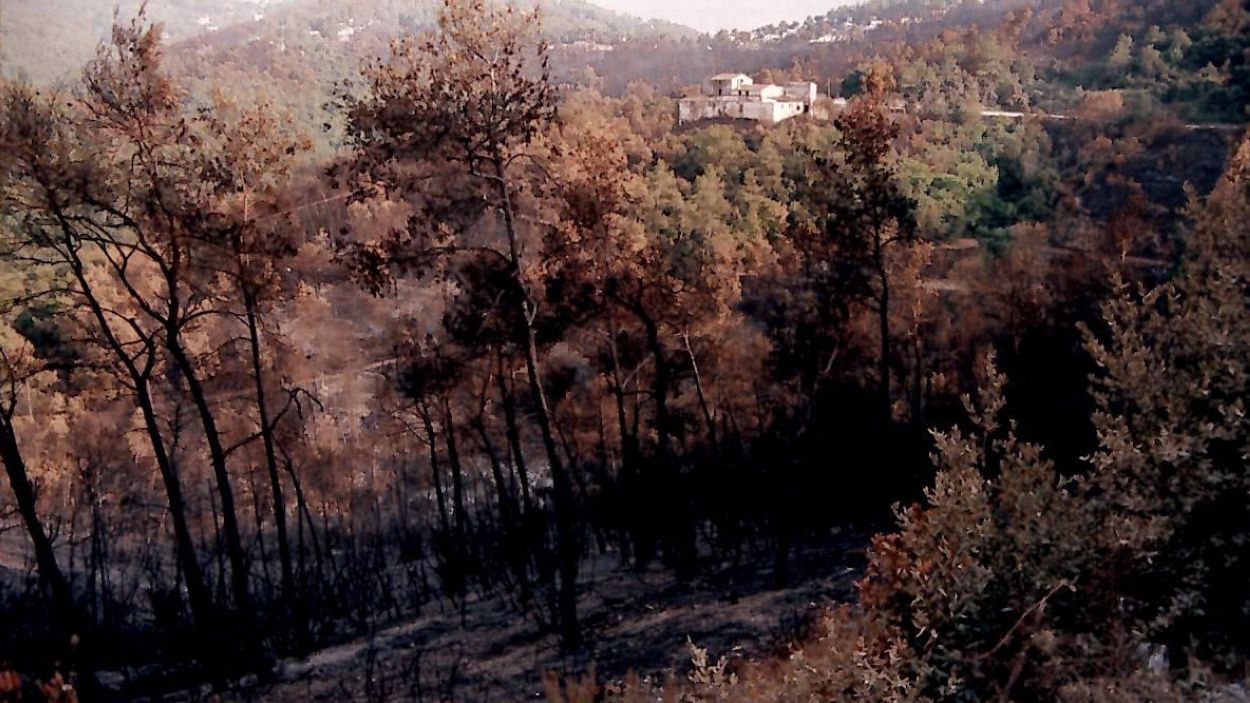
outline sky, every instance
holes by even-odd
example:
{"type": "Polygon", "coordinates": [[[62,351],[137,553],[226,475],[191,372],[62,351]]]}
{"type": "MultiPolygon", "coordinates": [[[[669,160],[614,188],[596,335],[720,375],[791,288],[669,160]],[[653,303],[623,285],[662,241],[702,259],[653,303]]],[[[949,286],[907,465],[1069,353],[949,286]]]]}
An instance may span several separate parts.
{"type": "Polygon", "coordinates": [[[811,15],[824,14],[836,6],[848,4],[847,0],[590,0],[596,4],[616,11],[646,18],[657,18],[673,21],[704,31],[712,32],[722,29],[749,29],[782,21],[802,20],[811,15]]]}

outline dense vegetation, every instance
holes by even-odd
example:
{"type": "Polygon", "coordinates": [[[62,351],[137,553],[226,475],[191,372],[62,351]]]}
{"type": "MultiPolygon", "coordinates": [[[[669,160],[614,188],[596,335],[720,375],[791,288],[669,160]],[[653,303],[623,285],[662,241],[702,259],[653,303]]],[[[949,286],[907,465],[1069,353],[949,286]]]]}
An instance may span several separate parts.
{"type": "MultiPolygon", "coordinates": [[[[1243,675],[1247,648],[1246,481],[1247,426],[1241,409],[1247,381],[1242,350],[1247,335],[1247,216],[1250,212],[1250,146],[1248,141],[1216,193],[1194,212],[1189,252],[1174,280],[1145,291],[1121,284],[1103,306],[1097,323],[1083,327],[1086,349],[1099,368],[1093,379],[1097,448],[1078,462],[1055,461],[1045,446],[1021,440],[1006,403],[1007,379],[997,370],[993,351],[981,358],[982,387],[965,398],[967,425],[934,434],[937,474],[922,503],[897,510],[898,530],[875,537],[858,605],[833,608],[811,637],[783,658],[737,669],[692,645],[694,667],[684,701],[931,701],[935,700],[1128,701],[1236,700],[1244,689],[1226,683],[1243,675]]],[[[554,701],[598,700],[597,686],[548,686],[554,701]]],[[[612,700],[672,700],[635,683],[612,700]]]]}
{"type": "MultiPolygon", "coordinates": [[[[0,449],[9,488],[0,562],[0,659],[28,672],[56,668],[91,690],[95,672],[152,663],[162,685],[228,679],[448,604],[461,613],[491,597],[572,653],[595,643],[596,625],[582,617],[588,563],[691,579],[723,562],[766,561],[778,588],[792,580],[794,551],[850,524],[898,527],[872,540],[858,604],[839,607],[787,657],[733,670],[697,650],[693,700],[1176,700],[1239,676],[1247,656],[1245,423],[1247,148],[1230,160],[1246,116],[1246,8],[1233,2],[878,3],[845,16],[881,18],[880,37],[827,44],[723,35],[716,46],[765,63],[790,52],[768,75],[818,78],[852,98],[827,121],[804,118],[769,128],[737,124],[677,125],[674,98],[645,81],[609,86],[694,50],[687,39],[626,40],[580,77],[546,41],[567,31],[532,12],[473,0],[450,0],[365,60],[335,39],[324,68],[273,42],[309,38],[303,4],[272,20],[296,28],[242,45],[193,39],[172,56],[145,15],[119,22],[71,90],[0,83],[0,249],[5,324],[0,339],[0,449]]],[[[605,695],[594,681],[550,693],[573,701],[605,695]]],[[[665,696],[637,683],[620,696],[665,696]]]]}

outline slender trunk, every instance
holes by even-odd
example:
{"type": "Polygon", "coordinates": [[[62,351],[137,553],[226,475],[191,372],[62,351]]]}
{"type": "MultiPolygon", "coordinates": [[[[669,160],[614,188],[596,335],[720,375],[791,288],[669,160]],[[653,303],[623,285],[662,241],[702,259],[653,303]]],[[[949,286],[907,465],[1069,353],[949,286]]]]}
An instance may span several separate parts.
{"type": "Polygon", "coordinates": [[[559,611],[562,645],[567,650],[579,649],[582,643],[580,626],[577,618],[576,593],[580,556],[580,542],[577,532],[575,499],[570,480],[561,460],[552,427],[549,406],[540,376],[536,331],[533,324],[531,304],[522,273],[519,242],[511,199],[502,158],[497,155],[493,160],[497,188],[504,217],[514,281],[523,295],[519,312],[524,325],[526,366],[537,419],[552,477],[556,518],[557,548],[560,574],[559,611]]]}
{"type": "Polygon", "coordinates": [[[100,503],[96,483],[97,479],[94,468],[91,464],[79,461],[78,471],[84,494],[90,506],[90,516],[91,528],[89,559],[89,614],[93,623],[100,623],[106,628],[110,626],[111,620],[107,604],[109,600],[109,586],[104,566],[108,563],[106,529],[100,509],[100,503]]]}
{"type": "Polygon", "coordinates": [[[110,546],[107,531],[108,527],[101,512],[98,494],[93,487],[92,492],[92,572],[96,583],[97,615],[98,620],[106,629],[113,625],[112,608],[113,599],[110,575],[106,567],[110,557],[110,546]]]}
{"type": "Polygon", "coordinates": [[[248,569],[242,543],[233,493],[228,472],[225,452],[212,410],[195,368],[184,350],[176,326],[168,325],[166,338],[167,346],[185,381],[197,410],[208,446],[216,484],[221,502],[222,520],[227,555],[231,565],[231,583],[236,606],[245,620],[250,620],[252,616],[248,580],[248,569]]]}
{"type": "Polygon", "coordinates": [[[666,472],[670,469],[671,443],[668,398],[671,381],[670,370],[659,337],[658,324],[640,310],[637,313],[644,326],[648,349],[652,356],[655,369],[653,376],[652,394],[655,405],[655,419],[657,438],[657,462],[662,472],[666,472]]]}
{"type": "MultiPolygon", "coordinates": [[[[451,521],[446,501],[437,446],[437,437],[429,407],[423,402],[420,409],[421,418],[427,435],[432,479],[440,522],[440,538],[435,543],[445,545],[452,537],[451,521]]],[[[458,573],[459,565],[453,549],[452,555],[444,552],[443,557],[450,568],[450,573],[445,585],[455,595],[461,595],[458,573]]]]}
{"type": "Polygon", "coordinates": [[[24,525],[32,542],[40,578],[51,595],[56,612],[68,634],[83,624],[69,583],[57,562],[52,542],[44,528],[37,511],[35,495],[10,417],[0,417],[0,454],[24,525]]]}
{"type": "Polygon", "coordinates": [[[429,444],[429,457],[433,482],[435,488],[436,500],[440,518],[440,525],[444,534],[451,534],[450,519],[442,486],[441,470],[436,441],[437,437],[428,408],[423,404],[421,416],[429,444]]]}
{"type": "MultiPolygon", "coordinates": [[[[612,458],[606,435],[606,424],[601,404],[596,403],[598,434],[597,450],[598,460],[595,476],[598,486],[602,488],[608,486],[610,482],[609,476],[612,463],[612,458]]],[[[603,513],[592,528],[600,555],[606,555],[608,546],[607,541],[609,537],[606,531],[614,530],[616,523],[609,507],[606,511],[601,492],[596,498],[588,498],[588,513],[594,515],[603,513]]]]}
{"type": "Polygon", "coordinates": [[[186,517],[185,501],[182,494],[181,482],[172,460],[165,448],[147,381],[143,380],[136,393],[147,432],[150,438],[159,471],[166,490],[177,551],[183,572],[192,613],[198,624],[215,627],[215,609],[203,570],[198,560],[186,517]]]}
{"type": "Polygon", "coordinates": [[[892,353],[889,323],[890,288],[883,247],[880,241],[881,233],[877,233],[876,263],[880,286],[877,303],[878,322],[880,341],[879,375],[881,386],[880,390],[883,416],[887,422],[892,418],[891,383],[891,363],[892,353]]]}
{"type": "Polygon", "coordinates": [[[619,487],[618,514],[623,525],[627,528],[632,546],[632,559],[634,567],[640,571],[645,569],[654,556],[654,548],[648,516],[640,515],[630,510],[630,506],[642,504],[647,498],[639,483],[639,447],[636,428],[630,427],[626,405],[624,383],[620,370],[616,325],[609,311],[610,339],[609,349],[613,373],[612,391],[615,401],[621,448],[621,466],[617,482],[619,487]]]}
{"type": "Polygon", "coordinates": [[[272,496],[272,508],[274,516],[281,573],[282,599],[288,609],[292,608],[295,594],[294,577],[287,525],[286,504],[283,494],[275,448],[274,431],[268,409],[262,369],[260,338],[255,295],[245,286],[244,297],[254,383],[261,435],[272,496]]]}
{"type": "Polygon", "coordinates": [[[502,460],[486,426],[484,417],[480,414],[473,423],[488,459],[491,468],[492,476],[496,489],[501,523],[505,530],[510,530],[515,524],[515,500],[504,475],[502,460]]]}
{"type": "Polygon", "coordinates": [[[914,427],[921,428],[927,427],[925,401],[925,368],[924,349],[918,333],[913,333],[912,341],[914,364],[912,383],[911,422],[914,427]]]}
{"type": "Polygon", "coordinates": [[[464,479],[454,424],[454,420],[449,401],[444,397],[443,403],[445,441],[447,446],[448,460],[452,473],[452,490],[453,508],[455,512],[455,542],[454,546],[458,577],[462,580],[459,587],[463,590],[467,589],[467,571],[469,564],[467,557],[468,538],[467,531],[467,515],[464,497],[464,479]]]}
{"type": "Polygon", "coordinates": [[[576,468],[580,465],[580,451],[576,450],[562,424],[560,424],[558,416],[553,416],[553,425],[560,442],[568,469],[579,492],[584,495],[588,492],[583,473],[576,468]]]}
{"type": "Polygon", "coordinates": [[[520,484],[523,510],[525,515],[531,515],[533,506],[527,467],[521,442],[517,416],[515,396],[505,377],[505,370],[502,351],[499,352],[498,359],[496,382],[500,393],[504,414],[507,440],[509,444],[520,484]]]}
{"type": "Polygon", "coordinates": [[[690,361],[699,404],[707,426],[708,437],[713,450],[717,449],[718,443],[715,419],[706,397],[697,360],[690,343],[688,334],[683,333],[682,338],[684,346],[690,361]]]}
{"type": "Polygon", "coordinates": [[[574,498],[570,478],[562,465],[551,424],[548,405],[541,383],[537,361],[537,346],[533,327],[528,325],[526,362],[532,393],[536,400],[536,414],[552,474],[560,583],[558,598],[559,621],[562,645],[567,651],[581,648],[581,633],[576,611],[576,585],[580,556],[580,543],[577,532],[574,498]]]}
{"type": "Polygon", "coordinates": [[[211,479],[206,479],[208,486],[208,494],[212,527],[214,536],[213,543],[213,553],[216,560],[216,594],[219,602],[226,602],[228,598],[225,584],[228,570],[223,560],[224,556],[223,540],[216,499],[212,491],[213,487],[211,479]]]}
{"type": "MultiPolygon", "coordinates": [[[[322,576],[324,562],[314,519],[308,502],[289,454],[283,448],[283,467],[290,479],[295,493],[297,513],[297,525],[301,524],[298,516],[303,516],[309,535],[309,540],[312,545],[316,571],[318,578],[322,576]]],[[[303,550],[301,545],[300,556],[303,560],[303,550]]],[[[306,626],[306,622],[300,622],[306,626]]]]}
{"type": "Polygon", "coordinates": [[[498,501],[501,527],[501,545],[505,558],[517,582],[520,604],[527,604],[530,599],[528,576],[528,561],[527,546],[524,534],[519,530],[518,509],[516,502],[515,485],[509,485],[504,475],[503,463],[486,424],[485,411],[489,389],[491,372],[483,385],[480,408],[474,423],[490,464],[498,501]]]}
{"type": "Polygon", "coordinates": [[[618,333],[614,317],[609,309],[608,313],[609,323],[609,352],[612,365],[612,390],[615,400],[622,452],[622,472],[628,475],[635,468],[638,448],[636,435],[629,429],[625,399],[624,379],[621,374],[617,337],[618,333]]]}
{"type": "Polygon", "coordinates": [[[501,527],[501,541],[505,559],[512,571],[519,591],[519,601],[523,604],[529,603],[530,595],[528,579],[528,551],[525,536],[518,528],[520,524],[514,491],[515,487],[510,488],[505,478],[502,461],[486,426],[484,417],[480,415],[475,423],[481,442],[489,460],[498,498],[501,527]]]}
{"type": "Polygon", "coordinates": [[[275,586],[269,566],[269,554],[264,535],[263,525],[265,512],[262,508],[261,501],[261,493],[257,490],[255,476],[249,472],[248,479],[249,492],[252,499],[253,521],[260,566],[261,578],[266,592],[271,598],[275,591],[275,586]]]}
{"type": "Polygon", "coordinates": [[[639,449],[637,436],[632,430],[628,421],[624,390],[617,384],[612,390],[615,400],[622,452],[622,473],[630,477],[636,470],[639,449]]]}

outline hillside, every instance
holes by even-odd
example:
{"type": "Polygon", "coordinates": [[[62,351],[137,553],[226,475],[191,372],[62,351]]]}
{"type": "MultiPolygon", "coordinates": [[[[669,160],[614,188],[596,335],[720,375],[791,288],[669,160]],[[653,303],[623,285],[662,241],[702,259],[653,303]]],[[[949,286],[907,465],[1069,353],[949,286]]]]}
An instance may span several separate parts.
{"type": "MultiPolygon", "coordinates": [[[[1205,692],[1250,688],[1250,307],[1250,4],[1245,0],[875,0],[749,31],[710,34],[608,12],[583,0],[154,0],[148,20],[119,23],[77,81],[58,91],[0,77],[0,701],[81,700],[385,703],[391,701],[970,703],[1225,703],[1205,692]],[[544,13],[516,12],[504,2],[543,2],[544,13]]],[[[110,22],[109,0],[1,0],[6,73],[48,84],[73,73],[110,22]]],[[[704,0],[708,27],[743,18],[728,1],[704,0]]]]}
{"type": "MultiPolygon", "coordinates": [[[[148,16],[164,25],[168,42],[186,42],[188,70],[212,74],[214,66],[233,64],[246,67],[245,72],[275,70],[278,81],[291,74],[292,66],[311,53],[317,57],[315,70],[338,77],[337,64],[359,65],[358,57],[381,46],[397,32],[425,27],[433,20],[438,4],[435,0],[370,0],[348,3],[322,0],[154,0],[148,3],[148,16]]],[[[106,36],[113,18],[113,3],[90,0],[6,0],[0,13],[0,76],[23,76],[42,85],[72,76],[92,55],[95,45],[106,36]]],[[[605,10],[582,0],[552,0],[544,3],[546,32],[555,44],[606,43],[639,38],[688,38],[698,35],[694,30],[668,22],[645,20],[605,10]]],[[[134,14],[141,0],[122,0],[118,5],[122,18],[134,14]]],[[[246,76],[247,84],[261,77],[246,76]]]]}
{"type": "MultiPolygon", "coordinates": [[[[106,36],[111,26],[115,6],[123,17],[133,15],[142,4],[141,0],[118,0],[114,3],[94,0],[6,0],[0,7],[0,76],[24,76],[37,83],[48,83],[71,75],[91,57],[98,42],[106,36]]],[[[175,41],[243,22],[253,23],[289,0],[153,0],[148,3],[148,13],[153,20],[164,24],[168,39],[175,41]]]]}

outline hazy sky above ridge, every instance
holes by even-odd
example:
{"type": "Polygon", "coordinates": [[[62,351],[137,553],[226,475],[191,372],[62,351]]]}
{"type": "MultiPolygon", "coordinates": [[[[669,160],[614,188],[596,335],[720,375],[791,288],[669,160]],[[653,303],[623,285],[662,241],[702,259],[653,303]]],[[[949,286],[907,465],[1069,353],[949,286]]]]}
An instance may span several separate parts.
{"type": "Polygon", "coordinates": [[[712,32],[722,29],[749,29],[782,21],[802,20],[811,15],[824,14],[835,6],[851,4],[845,0],[590,0],[601,6],[620,12],[647,18],[665,19],[692,27],[699,30],[712,32]]]}

